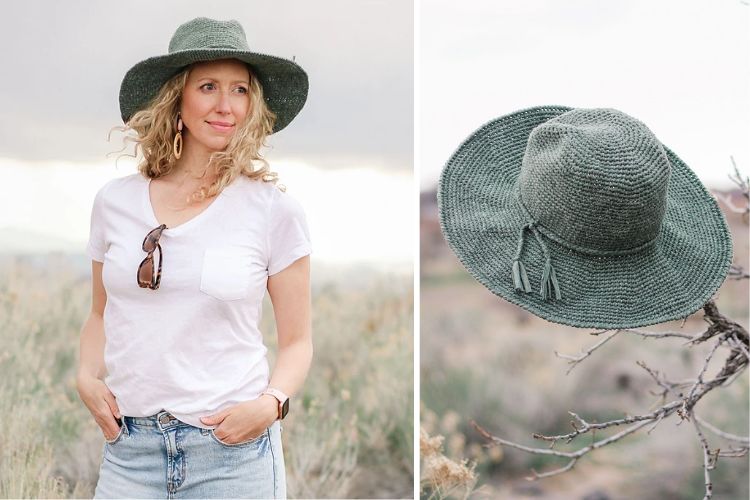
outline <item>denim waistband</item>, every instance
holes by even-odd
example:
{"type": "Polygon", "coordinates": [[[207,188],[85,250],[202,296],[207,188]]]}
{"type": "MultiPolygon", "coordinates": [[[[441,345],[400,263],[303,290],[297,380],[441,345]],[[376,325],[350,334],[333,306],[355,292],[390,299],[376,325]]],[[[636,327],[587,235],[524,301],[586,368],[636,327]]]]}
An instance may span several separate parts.
{"type": "Polygon", "coordinates": [[[158,428],[163,429],[178,427],[192,427],[188,424],[179,420],[170,413],[166,411],[161,411],[153,415],[144,417],[139,417],[123,416],[124,421],[133,425],[158,428]]]}

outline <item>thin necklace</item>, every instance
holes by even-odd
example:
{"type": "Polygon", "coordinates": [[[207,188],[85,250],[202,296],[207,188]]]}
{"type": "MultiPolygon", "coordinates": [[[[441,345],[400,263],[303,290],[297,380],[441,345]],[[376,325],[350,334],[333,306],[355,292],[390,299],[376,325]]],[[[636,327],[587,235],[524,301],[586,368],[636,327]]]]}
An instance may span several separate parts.
{"type": "MultiPolygon", "coordinates": [[[[165,206],[170,210],[178,212],[186,210],[194,205],[191,204],[190,198],[195,191],[195,190],[189,195],[181,199],[185,200],[181,206],[172,206],[172,200],[168,196],[164,196],[165,206]]],[[[208,186],[202,185],[197,187],[199,191],[202,188],[208,188],[208,186]]],[[[179,187],[185,184],[178,184],[175,191],[180,192],[179,187]]],[[[208,197],[203,200],[209,199],[208,197]]],[[[215,197],[210,198],[216,198],[215,197]]]]}

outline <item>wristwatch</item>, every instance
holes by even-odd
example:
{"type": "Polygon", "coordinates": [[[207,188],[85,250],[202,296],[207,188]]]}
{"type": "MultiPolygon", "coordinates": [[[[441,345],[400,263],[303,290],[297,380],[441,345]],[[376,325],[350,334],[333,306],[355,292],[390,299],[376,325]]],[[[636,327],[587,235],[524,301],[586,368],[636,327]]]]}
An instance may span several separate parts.
{"type": "Polygon", "coordinates": [[[278,415],[277,419],[280,420],[284,418],[287,414],[289,409],[289,397],[280,390],[268,387],[265,391],[263,391],[261,395],[267,394],[273,396],[278,402],[278,415]]]}

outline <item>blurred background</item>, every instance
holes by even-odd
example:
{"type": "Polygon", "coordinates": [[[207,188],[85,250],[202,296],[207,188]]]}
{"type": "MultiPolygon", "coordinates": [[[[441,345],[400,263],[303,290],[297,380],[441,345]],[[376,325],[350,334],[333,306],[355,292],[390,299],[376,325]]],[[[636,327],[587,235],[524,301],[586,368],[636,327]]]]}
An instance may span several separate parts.
{"type": "MultiPolygon", "coordinates": [[[[551,435],[570,432],[570,410],[593,422],[652,411],[657,387],[636,361],[643,361],[675,380],[696,377],[710,346],[683,347],[681,339],[650,340],[619,335],[566,375],[568,364],[553,352],[574,355],[602,340],[582,330],[546,322],[497,297],[472,278],[445,243],[439,227],[435,190],[443,165],[464,139],[489,120],[528,107],[551,104],[579,107],[613,107],[638,118],[686,162],[721,201],[734,241],[734,263],[748,269],[748,221],[730,210],[724,199],[742,207],[746,199],[727,176],[733,173],[732,156],[743,175],[750,173],[748,142],[750,107],[750,32],[748,3],[737,0],[704,1],[620,2],[530,0],[501,2],[432,0],[421,2],[419,44],[421,236],[420,247],[420,336],[421,424],[430,436],[443,436],[443,453],[457,464],[464,460],[476,463],[476,484],[458,468],[443,470],[466,482],[451,492],[458,499],[471,490],[470,498],[619,499],[690,499],[703,497],[703,456],[692,425],[667,418],[648,436],[643,430],[629,439],[587,455],[568,473],[533,482],[525,481],[532,468],[542,472],[565,466],[567,459],[535,455],[507,447],[484,447],[485,441],[469,423],[472,418],[495,435],[528,446],[545,448],[546,443],[531,438],[532,433],[551,435]]],[[[709,394],[698,406],[696,413],[726,432],[748,436],[748,372],[728,387],[709,394]]],[[[712,474],[715,498],[748,498],[748,456],[721,459],[712,474]]],[[[727,280],[718,293],[717,303],[722,313],[748,328],[748,281],[727,280]]],[[[686,321],[662,324],[650,330],[704,331],[701,310],[686,321]]],[[[728,351],[721,348],[708,373],[716,374],[728,351]]],[[[727,446],[727,442],[710,434],[711,447],[727,446]]],[[[591,441],[580,437],[580,447],[591,441]]]]}
{"type": "MultiPolygon", "coordinates": [[[[3,179],[0,218],[0,497],[92,497],[102,456],[103,436],[74,388],[79,333],[90,307],[90,261],[84,254],[94,193],[108,180],[136,172],[136,163],[127,157],[117,158],[124,136],[110,128],[121,125],[118,101],[120,81],[128,69],[145,58],[167,53],[170,37],[181,23],[199,16],[237,20],[244,26],[251,49],[296,60],[310,75],[308,103],[291,126],[270,138],[266,157],[289,193],[304,205],[313,241],[313,309],[315,358],[311,372],[283,431],[290,497],[411,497],[413,489],[413,217],[413,4],[401,1],[215,1],[113,2],[32,0],[4,5],[0,19],[1,67],[0,92],[0,173],[3,179]]],[[[262,329],[273,353],[276,334],[268,312],[262,329]]]]}

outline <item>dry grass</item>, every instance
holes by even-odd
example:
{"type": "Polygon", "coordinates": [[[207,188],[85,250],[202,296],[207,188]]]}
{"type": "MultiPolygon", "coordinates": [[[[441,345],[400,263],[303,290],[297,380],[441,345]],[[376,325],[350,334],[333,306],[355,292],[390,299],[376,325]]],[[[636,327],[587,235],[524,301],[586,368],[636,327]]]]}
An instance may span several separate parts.
{"type": "Polygon", "coordinates": [[[431,499],[453,497],[468,498],[472,491],[477,479],[474,469],[476,465],[464,459],[459,462],[450,459],[443,454],[443,436],[436,436],[432,437],[422,428],[420,432],[420,442],[421,476],[420,480],[422,496],[431,499]]]}
{"type": "MultiPolygon", "coordinates": [[[[412,313],[413,305],[411,277],[380,275],[359,270],[328,277],[314,268],[313,308],[315,360],[304,389],[295,398],[293,410],[283,426],[289,497],[410,497],[412,493],[413,421],[412,313]]],[[[89,262],[82,258],[50,255],[35,257],[4,258],[0,263],[0,498],[64,498],[93,496],[103,449],[104,439],[84,405],[80,402],[75,386],[79,332],[90,306],[89,262]]],[[[267,343],[274,344],[270,310],[264,318],[267,343]]]]}

